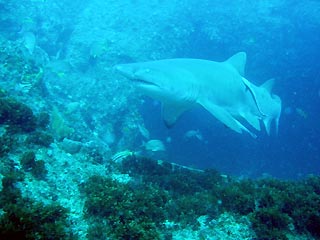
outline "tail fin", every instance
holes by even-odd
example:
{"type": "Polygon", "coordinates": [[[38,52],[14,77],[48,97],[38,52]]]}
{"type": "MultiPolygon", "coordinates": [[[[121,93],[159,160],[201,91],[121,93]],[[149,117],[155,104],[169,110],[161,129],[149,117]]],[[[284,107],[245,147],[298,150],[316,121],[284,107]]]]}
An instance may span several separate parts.
{"type": "Polygon", "coordinates": [[[259,87],[252,84],[246,79],[242,77],[243,82],[247,88],[250,92],[256,105],[257,109],[261,115],[261,120],[262,118],[266,130],[269,136],[270,134],[270,130],[272,121],[275,120],[275,126],[277,134],[278,134],[279,119],[281,114],[281,100],[278,96],[271,93],[272,88],[274,83],[274,78],[267,81],[259,87]]]}
{"type": "Polygon", "coordinates": [[[268,135],[270,135],[270,130],[272,121],[274,120],[275,123],[276,133],[278,136],[279,126],[279,121],[281,113],[281,108],[282,110],[281,103],[281,98],[276,95],[271,95],[271,97],[272,101],[269,101],[269,103],[267,111],[266,112],[267,114],[268,115],[263,118],[263,122],[265,126],[266,132],[267,130],[268,135]]]}

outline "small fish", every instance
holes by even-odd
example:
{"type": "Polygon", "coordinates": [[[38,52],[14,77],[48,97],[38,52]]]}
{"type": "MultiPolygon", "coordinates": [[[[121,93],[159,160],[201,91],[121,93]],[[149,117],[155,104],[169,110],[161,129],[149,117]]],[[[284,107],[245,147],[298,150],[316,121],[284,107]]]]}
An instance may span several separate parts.
{"type": "Polygon", "coordinates": [[[32,88],[33,87],[43,78],[43,70],[44,69],[40,68],[38,73],[27,74],[27,73],[22,76],[20,82],[17,87],[17,91],[18,90],[24,93],[28,93],[32,88]]]}
{"type": "Polygon", "coordinates": [[[102,42],[95,42],[91,45],[90,52],[90,56],[95,59],[96,58],[98,58],[102,56],[107,52],[107,48],[106,43],[102,42]]]}
{"type": "Polygon", "coordinates": [[[187,131],[184,135],[184,136],[186,139],[195,138],[201,141],[203,141],[203,137],[200,131],[198,130],[191,130],[187,131]]]}
{"type": "Polygon", "coordinates": [[[296,112],[297,114],[305,119],[308,117],[307,113],[303,110],[300,108],[296,108],[296,112]]]}
{"type": "Polygon", "coordinates": [[[125,151],[118,152],[111,157],[111,160],[117,162],[119,162],[126,158],[130,156],[133,156],[134,154],[135,153],[129,150],[123,150],[125,151]]]}
{"type": "Polygon", "coordinates": [[[17,87],[18,90],[24,93],[28,93],[31,89],[33,86],[30,82],[24,81],[20,83],[19,83],[17,87]]]}
{"type": "Polygon", "coordinates": [[[144,146],[146,150],[154,152],[159,152],[163,151],[162,152],[166,151],[166,149],[164,144],[161,140],[155,139],[153,139],[146,142],[144,146]]]}
{"type": "Polygon", "coordinates": [[[138,127],[139,131],[143,137],[146,137],[144,138],[149,139],[150,138],[150,134],[148,130],[149,129],[147,129],[143,126],[139,124],[138,127]]]}
{"type": "Polygon", "coordinates": [[[69,62],[61,60],[52,60],[46,67],[48,72],[52,73],[58,77],[58,78],[62,79],[67,76],[67,75],[71,70],[71,65],[69,62]]]}

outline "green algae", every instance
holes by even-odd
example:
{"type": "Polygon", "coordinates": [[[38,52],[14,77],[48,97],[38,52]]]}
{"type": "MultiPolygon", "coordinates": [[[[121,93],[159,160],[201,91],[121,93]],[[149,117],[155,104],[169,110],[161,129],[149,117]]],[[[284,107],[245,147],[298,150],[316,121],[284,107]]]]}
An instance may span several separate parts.
{"type": "Polygon", "coordinates": [[[10,135],[9,134],[5,134],[0,137],[0,157],[4,157],[5,156],[11,151],[13,147],[15,142],[14,138],[10,135]]]}
{"type": "Polygon", "coordinates": [[[124,160],[119,168],[124,173],[128,174],[135,179],[140,179],[140,184],[157,186],[160,189],[164,189],[168,194],[168,200],[163,209],[168,219],[184,226],[192,226],[196,229],[199,225],[195,219],[203,215],[207,215],[212,219],[224,212],[229,212],[249,217],[258,239],[287,239],[288,232],[302,234],[311,234],[315,237],[319,237],[320,195],[319,187],[320,183],[320,178],[315,176],[311,176],[304,180],[300,181],[286,181],[270,178],[255,180],[240,180],[229,178],[225,178],[215,171],[194,171],[181,167],[180,168],[169,163],[160,163],[153,160],[131,156],[124,160]]]}
{"type": "MultiPolygon", "coordinates": [[[[167,199],[167,194],[156,187],[150,186],[142,186],[136,187],[129,184],[120,183],[108,178],[97,176],[93,176],[87,181],[83,187],[83,191],[85,194],[87,199],[85,204],[88,218],[99,219],[105,219],[108,223],[105,227],[99,226],[101,229],[100,236],[103,236],[103,231],[106,231],[107,235],[115,239],[160,239],[159,230],[165,219],[165,212],[163,209],[167,199]]],[[[92,235],[88,239],[94,239],[96,238],[92,235]]],[[[97,225],[93,229],[98,230],[97,225]]],[[[95,232],[91,230],[91,234],[95,232]]]]}
{"type": "Polygon", "coordinates": [[[25,172],[31,172],[32,175],[37,179],[43,179],[46,177],[47,171],[45,167],[45,164],[43,160],[36,160],[36,157],[34,152],[32,151],[28,151],[23,154],[20,159],[20,162],[25,172]]]}
{"type": "Polygon", "coordinates": [[[66,137],[67,137],[74,132],[74,129],[68,125],[62,116],[58,109],[59,108],[54,107],[52,112],[51,121],[51,128],[55,136],[60,140],[66,137]]]}
{"type": "Polygon", "coordinates": [[[31,132],[35,130],[36,128],[36,118],[33,113],[31,109],[26,105],[12,98],[0,98],[0,124],[4,124],[8,125],[7,130],[14,133],[19,132],[31,132]]]}
{"type": "Polygon", "coordinates": [[[12,171],[7,174],[2,180],[2,190],[0,194],[0,206],[3,212],[0,218],[0,235],[1,239],[74,239],[73,234],[67,231],[67,209],[57,204],[51,204],[47,205],[22,196],[20,190],[16,187],[16,183],[23,180],[24,174],[11,168],[12,171]]]}
{"type": "Polygon", "coordinates": [[[12,41],[0,38],[0,79],[7,83],[6,86],[9,88],[17,90],[22,93],[28,93],[32,89],[33,91],[37,89],[41,91],[42,82],[44,75],[43,67],[45,63],[45,60],[41,61],[39,56],[35,57],[31,57],[29,53],[26,52],[25,46],[19,41],[12,41]]]}
{"type": "Polygon", "coordinates": [[[35,131],[35,132],[28,134],[28,136],[26,140],[26,143],[30,144],[34,144],[39,146],[48,147],[49,147],[52,142],[54,142],[54,139],[52,135],[46,132],[40,131],[35,131]]]}

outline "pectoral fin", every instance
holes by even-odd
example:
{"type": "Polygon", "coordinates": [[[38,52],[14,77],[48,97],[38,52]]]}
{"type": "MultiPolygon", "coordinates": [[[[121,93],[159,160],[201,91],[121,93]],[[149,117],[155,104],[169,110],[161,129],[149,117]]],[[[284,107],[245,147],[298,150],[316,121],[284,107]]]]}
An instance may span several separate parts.
{"type": "Polygon", "coordinates": [[[244,131],[249,133],[252,137],[256,138],[256,135],[250,131],[244,126],[228,112],[228,111],[221,107],[214,104],[210,103],[210,101],[207,101],[200,104],[206,109],[214,116],[220,121],[228,127],[233,130],[239,133],[241,133],[244,131]]]}
{"type": "Polygon", "coordinates": [[[162,116],[165,124],[168,128],[172,127],[181,115],[186,111],[190,109],[190,106],[180,104],[176,104],[172,103],[168,104],[163,103],[162,106],[162,116]]]}
{"type": "Polygon", "coordinates": [[[245,113],[240,115],[253,127],[257,130],[259,131],[261,130],[260,123],[260,118],[250,113],[245,113]]]}

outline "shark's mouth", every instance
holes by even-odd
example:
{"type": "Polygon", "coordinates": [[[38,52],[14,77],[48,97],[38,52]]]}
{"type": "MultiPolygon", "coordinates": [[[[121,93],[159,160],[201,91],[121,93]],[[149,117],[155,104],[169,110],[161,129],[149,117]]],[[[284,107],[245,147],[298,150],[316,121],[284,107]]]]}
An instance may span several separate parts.
{"type": "Polygon", "coordinates": [[[133,81],[140,85],[154,86],[158,86],[159,85],[155,84],[152,82],[141,79],[135,79],[137,78],[131,80],[133,80],[133,81]]]}

